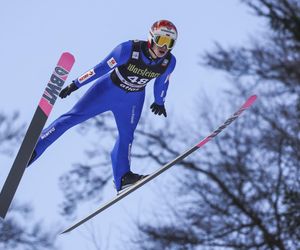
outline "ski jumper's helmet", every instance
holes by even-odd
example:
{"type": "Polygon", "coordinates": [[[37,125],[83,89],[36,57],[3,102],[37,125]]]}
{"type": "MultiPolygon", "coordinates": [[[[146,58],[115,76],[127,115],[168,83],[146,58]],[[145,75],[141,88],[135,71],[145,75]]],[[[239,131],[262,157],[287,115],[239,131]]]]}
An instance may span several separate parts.
{"type": "Polygon", "coordinates": [[[174,24],[171,22],[167,20],[162,20],[155,22],[152,26],[149,33],[148,40],[148,47],[151,48],[154,42],[157,46],[162,47],[166,45],[169,50],[173,49],[174,46],[177,39],[177,34],[178,36],[177,30],[174,24]]]}

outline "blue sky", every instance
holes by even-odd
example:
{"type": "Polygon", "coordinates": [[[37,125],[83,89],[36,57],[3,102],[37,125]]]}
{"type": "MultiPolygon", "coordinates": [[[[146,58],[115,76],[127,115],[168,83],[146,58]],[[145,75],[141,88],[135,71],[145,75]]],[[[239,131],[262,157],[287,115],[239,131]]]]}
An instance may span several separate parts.
{"type": "MultiPolygon", "coordinates": [[[[67,50],[75,55],[76,61],[69,79],[74,79],[95,65],[111,51],[117,44],[129,39],[146,39],[149,28],[155,20],[168,19],[175,23],[179,32],[179,39],[173,52],[177,59],[177,66],[172,76],[166,103],[167,109],[178,115],[193,106],[200,93],[206,92],[217,103],[222,89],[229,85],[226,77],[199,66],[200,54],[213,48],[213,42],[217,41],[224,45],[241,45],[248,41],[249,36],[261,31],[263,23],[251,14],[249,10],[237,0],[219,1],[215,0],[159,1],[118,0],[112,1],[93,0],[81,1],[39,1],[35,0],[21,1],[0,1],[0,67],[1,77],[0,110],[8,114],[18,109],[21,114],[20,121],[29,123],[46,84],[61,53],[67,50]]],[[[43,219],[45,225],[53,225],[55,221],[60,221],[62,225],[70,225],[58,215],[59,210],[58,205],[62,197],[57,185],[59,176],[71,168],[72,163],[81,162],[84,157],[84,150],[90,145],[92,138],[84,138],[77,134],[76,129],[71,129],[47,151],[43,157],[26,172],[16,195],[16,200],[32,204],[38,219],[43,219]]],[[[102,238],[106,239],[109,227],[112,233],[118,232],[117,227],[121,224],[130,224],[132,213],[126,213],[136,204],[148,199],[142,192],[122,202],[102,216],[98,216],[92,223],[101,231],[102,238]]],[[[87,229],[83,229],[58,239],[58,244],[64,249],[93,249],[88,240],[79,233],[83,232],[87,236],[87,229]]],[[[49,119],[48,123],[61,114],[69,110],[77,99],[88,89],[87,85],[65,100],[58,100],[49,119]]],[[[12,157],[1,156],[0,185],[3,185],[18,148],[12,157]]],[[[79,218],[96,208],[97,204],[91,203],[79,209],[79,218]]],[[[117,249],[121,241],[111,235],[109,240],[111,249],[117,249]]],[[[152,83],[147,90],[147,96],[152,102],[152,83]]],[[[107,198],[115,194],[111,186],[107,193],[107,198]]],[[[144,106],[144,113],[149,112],[149,107],[144,106]]],[[[135,213],[141,212],[135,209],[135,213]]]]}

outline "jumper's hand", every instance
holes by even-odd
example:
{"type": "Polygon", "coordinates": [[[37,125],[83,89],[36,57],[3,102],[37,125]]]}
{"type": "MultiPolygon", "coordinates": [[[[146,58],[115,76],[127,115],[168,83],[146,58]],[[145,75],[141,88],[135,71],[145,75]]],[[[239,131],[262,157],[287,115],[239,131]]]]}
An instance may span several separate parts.
{"type": "Polygon", "coordinates": [[[155,115],[161,115],[163,114],[166,118],[167,116],[166,110],[164,105],[159,105],[155,103],[153,103],[150,107],[150,108],[155,115]]]}
{"type": "Polygon", "coordinates": [[[65,88],[61,90],[60,94],[59,92],[59,97],[61,98],[65,98],[70,95],[73,91],[77,90],[78,88],[73,81],[72,83],[65,88]]]}

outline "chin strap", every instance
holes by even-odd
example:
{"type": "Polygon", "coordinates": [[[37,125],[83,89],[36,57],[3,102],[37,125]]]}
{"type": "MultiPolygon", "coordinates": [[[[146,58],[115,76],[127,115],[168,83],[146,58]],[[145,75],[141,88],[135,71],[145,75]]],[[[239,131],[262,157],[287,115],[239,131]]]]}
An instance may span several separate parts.
{"type": "Polygon", "coordinates": [[[149,40],[147,44],[148,52],[148,53],[152,60],[156,60],[158,58],[156,54],[153,50],[152,47],[153,43],[152,39],[150,43],[149,40]],[[155,56],[155,58],[153,58],[152,53],[151,55],[150,50],[155,56]]]}
{"type": "Polygon", "coordinates": [[[155,56],[155,57],[154,59],[151,53],[149,53],[152,59],[155,60],[158,58],[158,57],[151,47],[148,49],[152,51],[152,52],[155,56]]]}

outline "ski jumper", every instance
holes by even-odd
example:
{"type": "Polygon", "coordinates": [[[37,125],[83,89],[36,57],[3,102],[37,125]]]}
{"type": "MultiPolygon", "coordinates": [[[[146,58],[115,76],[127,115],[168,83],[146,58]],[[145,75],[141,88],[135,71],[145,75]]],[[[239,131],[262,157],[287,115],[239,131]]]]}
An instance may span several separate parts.
{"type": "Polygon", "coordinates": [[[130,171],[130,161],[131,147],[133,140],[136,127],[140,118],[145,96],[145,87],[150,80],[155,78],[154,89],[154,102],[160,105],[164,104],[169,82],[169,77],[175,67],[176,59],[170,52],[165,57],[154,60],[150,59],[146,41],[140,41],[136,40],[125,42],[117,46],[106,58],[93,68],[88,71],[74,81],[75,85],[79,88],[95,80],[95,82],[79,100],[70,111],[64,114],[43,130],[39,140],[35,149],[37,155],[32,162],[41,156],[44,151],[66,131],[70,128],[91,118],[106,111],[112,111],[118,128],[118,137],[111,153],[113,173],[116,189],[120,189],[122,176],[130,171]]]}

